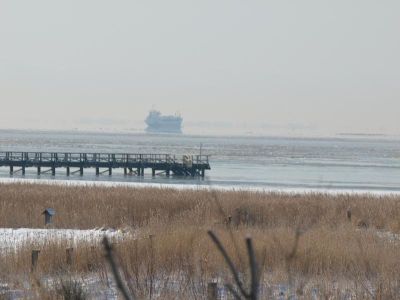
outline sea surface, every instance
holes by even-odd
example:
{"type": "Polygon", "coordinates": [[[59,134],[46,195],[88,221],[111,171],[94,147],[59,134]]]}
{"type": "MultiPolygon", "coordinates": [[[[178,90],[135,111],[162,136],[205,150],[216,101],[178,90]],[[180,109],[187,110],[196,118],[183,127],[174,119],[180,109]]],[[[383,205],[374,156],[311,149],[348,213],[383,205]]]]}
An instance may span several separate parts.
{"type": "Polygon", "coordinates": [[[48,174],[37,176],[35,168],[27,169],[25,176],[18,173],[10,177],[8,168],[0,168],[0,178],[7,181],[25,179],[43,181],[56,180],[71,181],[130,183],[143,186],[156,184],[178,186],[207,186],[240,189],[256,189],[278,191],[308,191],[349,192],[400,193],[400,139],[393,139],[376,137],[308,138],[258,137],[167,135],[148,134],[61,132],[0,130],[0,151],[86,152],[100,153],[166,153],[180,156],[186,154],[211,154],[210,162],[212,170],[206,172],[206,179],[158,176],[153,179],[149,172],[142,178],[135,176],[124,176],[121,170],[115,170],[112,176],[104,175],[96,177],[93,169],[85,169],[85,176],[73,175],[67,178],[63,169],[58,169],[55,178],[48,174]]]}

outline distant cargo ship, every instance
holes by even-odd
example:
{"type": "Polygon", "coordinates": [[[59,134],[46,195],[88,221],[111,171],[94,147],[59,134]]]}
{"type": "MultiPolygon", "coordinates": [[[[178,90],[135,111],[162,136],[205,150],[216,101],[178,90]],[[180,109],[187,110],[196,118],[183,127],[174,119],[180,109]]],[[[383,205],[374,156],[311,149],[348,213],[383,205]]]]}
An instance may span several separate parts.
{"type": "Polygon", "coordinates": [[[170,116],[163,116],[160,112],[155,110],[151,110],[145,121],[147,125],[146,131],[154,133],[156,132],[165,133],[182,133],[182,122],[183,120],[181,116],[177,114],[174,116],[168,115],[170,116]]]}

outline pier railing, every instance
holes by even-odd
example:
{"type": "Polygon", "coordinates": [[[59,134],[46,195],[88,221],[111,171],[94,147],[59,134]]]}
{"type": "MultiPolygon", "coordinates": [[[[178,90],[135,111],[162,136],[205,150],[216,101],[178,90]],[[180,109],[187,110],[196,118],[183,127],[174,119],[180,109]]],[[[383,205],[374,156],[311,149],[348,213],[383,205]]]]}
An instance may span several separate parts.
{"type": "MultiPolygon", "coordinates": [[[[184,158],[183,156],[179,158],[177,156],[168,154],[139,154],[117,153],[74,153],[66,152],[68,153],[58,152],[15,152],[8,151],[4,152],[0,152],[0,161],[5,162],[21,162],[40,163],[44,162],[49,163],[114,163],[126,164],[133,163],[148,163],[161,164],[184,163],[184,158]]],[[[193,164],[201,165],[209,163],[209,155],[186,155],[186,162],[188,157],[193,164]]]]}

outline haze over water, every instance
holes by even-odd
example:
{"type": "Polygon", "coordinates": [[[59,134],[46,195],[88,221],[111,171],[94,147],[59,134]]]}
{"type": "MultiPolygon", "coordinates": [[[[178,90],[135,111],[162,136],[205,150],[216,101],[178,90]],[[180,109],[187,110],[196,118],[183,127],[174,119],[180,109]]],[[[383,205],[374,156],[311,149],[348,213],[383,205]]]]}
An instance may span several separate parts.
{"type": "MultiPolygon", "coordinates": [[[[24,178],[35,179],[44,179],[97,181],[160,183],[175,185],[207,185],[243,189],[251,188],[271,190],[294,190],[305,191],[310,190],[335,191],[400,192],[400,140],[375,138],[301,138],[210,136],[171,135],[65,132],[37,132],[0,130],[0,151],[28,151],[134,153],[161,153],[181,155],[188,154],[198,155],[202,144],[202,154],[210,154],[212,170],[207,172],[205,180],[199,179],[158,176],[154,179],[148,172],[143,179],[135,176],[124,176],[121,170],[115,170],[112,176],[104,175],[96,178],[94,169],[86,169],[83,177],[76,175],[66,178],[64,169],[58,169],[55,177],[44,174],[38,177],[35,168],[28,169],[24,178]]],[[[0,168],[0,178],[10,178],[8,168],[0,168]]],[[[23,178],[21,174],[15,174],[13,178],[23,178]]]]}

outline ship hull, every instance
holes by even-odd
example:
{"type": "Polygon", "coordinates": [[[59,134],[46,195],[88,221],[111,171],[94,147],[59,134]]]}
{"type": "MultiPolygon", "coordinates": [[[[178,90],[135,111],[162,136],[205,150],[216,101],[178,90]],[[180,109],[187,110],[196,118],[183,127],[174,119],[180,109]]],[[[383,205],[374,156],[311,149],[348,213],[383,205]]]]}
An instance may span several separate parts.
{"type": "Polygon", "coordinates": [[[179,134],[183,132],[182,131],[181,127],[162,126],[149,126],[146,128],[146,132],[151,133],[175,133],[179,134]]]}
{"type": "Polygon", "coordinates": [[[182,123],[183,119],[179,116],[162,116],[160,112],[156,111],[151,111],[145,121],[147,125],[146,132],[153,133],[173,133],[177,134],[182,133],[182,123]]]}

